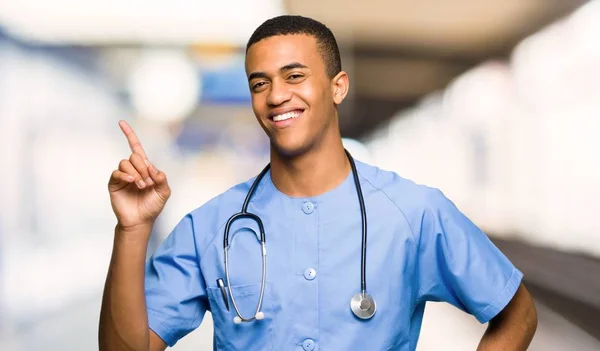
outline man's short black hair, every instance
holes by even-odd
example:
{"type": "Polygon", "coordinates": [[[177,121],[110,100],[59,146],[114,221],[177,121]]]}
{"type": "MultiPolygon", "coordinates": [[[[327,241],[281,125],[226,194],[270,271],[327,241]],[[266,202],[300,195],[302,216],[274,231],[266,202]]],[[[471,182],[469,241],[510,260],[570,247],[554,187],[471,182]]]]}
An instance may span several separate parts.
{"type": "Polygon", "coordinates": [[[285,35],[304,34],[312,36],[316,39],[318,47],[325,64],[328,76],[332,78],[341,71],[341,61],[339,49],[337,42],[331,30],[322,23],[313,19],[306,17],[294,15],[282,15],[267,20],[256,29],[248,41],[246,48],[246,54],[250,46],[265,38],[281,35],[285,35]]]}

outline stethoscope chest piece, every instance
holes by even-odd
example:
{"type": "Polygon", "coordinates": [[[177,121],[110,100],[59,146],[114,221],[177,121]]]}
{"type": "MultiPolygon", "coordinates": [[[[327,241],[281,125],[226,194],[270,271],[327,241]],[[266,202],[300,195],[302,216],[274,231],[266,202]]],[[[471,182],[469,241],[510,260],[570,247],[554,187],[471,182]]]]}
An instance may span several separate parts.
{"type": "Polygon", "coordinates": [[[357,294],[352,298],[351,303],[351,308],[353,312],[358,318],[365,319],[370,319],[375,314],[376,310],[376,304],[374,299],[367,293],[362,292],[357,294]]]}

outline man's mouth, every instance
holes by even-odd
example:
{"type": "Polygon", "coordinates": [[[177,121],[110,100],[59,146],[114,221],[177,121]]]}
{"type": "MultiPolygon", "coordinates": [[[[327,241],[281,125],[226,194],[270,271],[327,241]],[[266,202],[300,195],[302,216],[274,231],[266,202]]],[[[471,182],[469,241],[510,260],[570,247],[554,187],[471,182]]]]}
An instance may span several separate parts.
{"type": "Polygon", "coordinates": [[[299,117],[302,114],[303,110],[294,110],[292,111],[287,112],[271,116],[269,118],[275,122],[279,122],[299,117]]]}

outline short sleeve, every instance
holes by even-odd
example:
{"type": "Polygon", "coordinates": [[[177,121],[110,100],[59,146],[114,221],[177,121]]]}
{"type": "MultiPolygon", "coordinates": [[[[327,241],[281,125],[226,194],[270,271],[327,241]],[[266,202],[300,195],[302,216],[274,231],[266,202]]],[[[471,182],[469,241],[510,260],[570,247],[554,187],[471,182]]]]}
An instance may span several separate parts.
{"type": "Polygon", "coordinates": [[[418,272],[420,301],[445,301],[476,317],[480,323],[486,323],[504,309],[519,288],[523,275],[475,224],[470,220],[448,199],[438,190],[434,189],[430,195],[422,215],[419,241],[418,272]]]}
{"type": "Polygon", "coordinates": [[[179,340],[199,326],[207,309],[206,287],[201,272],[195,246],[192,215],[188,215],[180,221],[147,262],[145,272],[145,291],[149,326],[167,345],[172,346],[179,340]]]}

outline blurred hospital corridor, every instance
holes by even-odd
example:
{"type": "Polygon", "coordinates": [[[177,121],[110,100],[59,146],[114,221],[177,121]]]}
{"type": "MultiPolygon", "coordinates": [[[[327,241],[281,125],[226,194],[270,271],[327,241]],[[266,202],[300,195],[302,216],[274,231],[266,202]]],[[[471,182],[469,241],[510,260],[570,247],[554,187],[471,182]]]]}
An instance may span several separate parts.
{"type": "MultiPolygon", "coordinates": [[[[0,0],[0,291],[0,351],[89,351],[98,349],[98,323],[102,292],[112,251],[115,220],[106,186],[115,165],[131,153],[117,123],[123,119],[132,125],[153,161],[167,174],[173,193],[153,230],[147,254],[151,255],[183,216],[227,189],[258,174],[269,159],[269,141],[253,115],[244,62],[244,45],[257,24],[279,14],[299,14],[323,20],[336,33],[352,89],[340,109],[340,125],[345,146],[355,158],[441,191],[482,230],[524,274],[524,283],[536,301],[539,323],[530,351],[600,351],[600,0],[510,0],[352,1],[332,0],[241,0],[154,2],[131,0],[120,2],[60,0],[0,0]]],[[[486,325],[446,303],[428,303],[417,351],[475,351],[486,325]]],[[[208,311],[201,326],[174,346],[175,351],[212,351],[212,317],[208,311]]]]}

